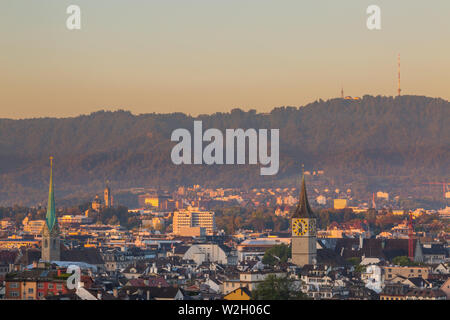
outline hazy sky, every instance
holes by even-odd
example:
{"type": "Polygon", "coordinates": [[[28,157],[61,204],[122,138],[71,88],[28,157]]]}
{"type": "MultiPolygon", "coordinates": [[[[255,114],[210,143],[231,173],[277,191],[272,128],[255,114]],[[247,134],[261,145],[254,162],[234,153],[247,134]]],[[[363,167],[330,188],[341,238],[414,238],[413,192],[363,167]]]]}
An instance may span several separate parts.
{"type": "Polygon", "coordinates": [[[252,108],[262,111],[285,105],[300,106],[320,98],[325,99],[339,96],[342,84],[346,95],[394,95],[396,91],[396,75],[397,53],[402,54],[402,94],[415,94],[450,99],[450,1],[446,0],[314,0],[38,0],[0,0],[0,39],[0,118],[23,118],[47,116],[71,116],[103,109],[126,109],[136,113],[180,111],[193,114],[226,111],[238,107],[246,110],[252,108]],[[366,9],[371,3],[381,6],[382,30],[370,32],[366,26],[366,9]],[[82,30],[70,31],[66,28],[66,9],[71,3],[81,6],[82,30]]]}

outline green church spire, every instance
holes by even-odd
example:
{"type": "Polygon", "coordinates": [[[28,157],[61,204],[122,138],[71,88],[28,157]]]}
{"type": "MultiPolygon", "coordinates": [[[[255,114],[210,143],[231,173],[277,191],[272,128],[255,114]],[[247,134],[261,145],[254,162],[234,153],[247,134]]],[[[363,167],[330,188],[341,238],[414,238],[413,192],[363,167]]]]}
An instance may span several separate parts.
{"type": "Polygon", "coordinates": [[[49,190],[48,201],[46,217],[46,223],[50,232],[52,230],[56,223],[55,205],[54,192],[52,175],[53,161],[53,157],[50,157],[50,166],[51,164],[50,173],[50,177],[49,190]]]}

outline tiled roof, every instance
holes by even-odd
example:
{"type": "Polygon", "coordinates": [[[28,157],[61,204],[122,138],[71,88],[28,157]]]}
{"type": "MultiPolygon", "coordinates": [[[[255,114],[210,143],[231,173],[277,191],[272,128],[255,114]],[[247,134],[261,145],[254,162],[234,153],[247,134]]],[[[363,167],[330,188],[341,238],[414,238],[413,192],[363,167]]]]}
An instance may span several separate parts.
{"type": "Polygon", "coordinates": [[[434,289],[426,288],[424,289],[414,289],[410,291],[405,295],[410,296],[427,298],[433,298],[446,297],[446,295],[443,291],[439,289],[434,289]]]}
{"type": "Polygon", "coordinates": [[[14,263],[16,258],[18,254],[18,251],[6,250],[1,250],[0,253],[0,264],[5,263],[7,264],[14,263]]]}
{"type": "Polygon", "coordinates": [[[73,249],[65,250],[61,251],[61,261],[83,262],[94,265],[100,265],[105,263],[98,249],[94,248],[80,248],[78,249],[73,249]]]}
{"type": "Polygon", "coordinates": [[[334,251],[329,249],[317,249],[317,263],[323,264],[344,266],[349,264],[346,260],[334,251]]]}
{"type": "MultiPolygon", "coordinates": [[[[359,239],[353,238],[343,238],[337,240],[335,250],[336,253],[340,255],[345,259],[353,257],[362,257],[363,255],[366,257],[376,257],[390,260],[397,256],[408,256],[408,239],[363,239],[363,246],[361,250],[359,247],[359,239]]],[[[416,242],[418,240],[414,240],[414,249],[416,242]]]]}
{"type": "Polygon", "coordinates": [[[423,246],[422,251],[424,255],[442,255],[447,256],[448,254],[448,252],[443,245],[437,244],[432,244],[430,248],[423,246]]]}

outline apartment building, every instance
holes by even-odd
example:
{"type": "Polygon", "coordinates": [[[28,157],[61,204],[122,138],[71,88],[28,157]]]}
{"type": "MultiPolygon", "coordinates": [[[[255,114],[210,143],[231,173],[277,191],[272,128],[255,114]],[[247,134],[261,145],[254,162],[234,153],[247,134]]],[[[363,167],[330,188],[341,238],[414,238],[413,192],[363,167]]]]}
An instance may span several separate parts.
{"type": "Polygon", "coordinates": [[[211,211],[202,211],[197,208],[191,208],[176,211],[174,212],[173,221],[173,233],[182,236],[201,236],[203,232],[208,235],[212,235],[216,232],[215,213],[211,211]]]}

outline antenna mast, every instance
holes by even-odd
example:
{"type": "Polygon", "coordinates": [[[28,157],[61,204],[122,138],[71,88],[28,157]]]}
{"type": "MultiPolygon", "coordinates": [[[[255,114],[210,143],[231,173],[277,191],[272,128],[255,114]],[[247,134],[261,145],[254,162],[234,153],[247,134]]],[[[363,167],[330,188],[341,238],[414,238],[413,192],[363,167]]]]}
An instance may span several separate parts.
{"type": "Polygon", "coordinates": [[[401,94],[401,68],[400,70],[401,65],[400,62],[401,62],[400,58],[400,54],[398,54],[398,96],[402,95],[401,94]]]}

